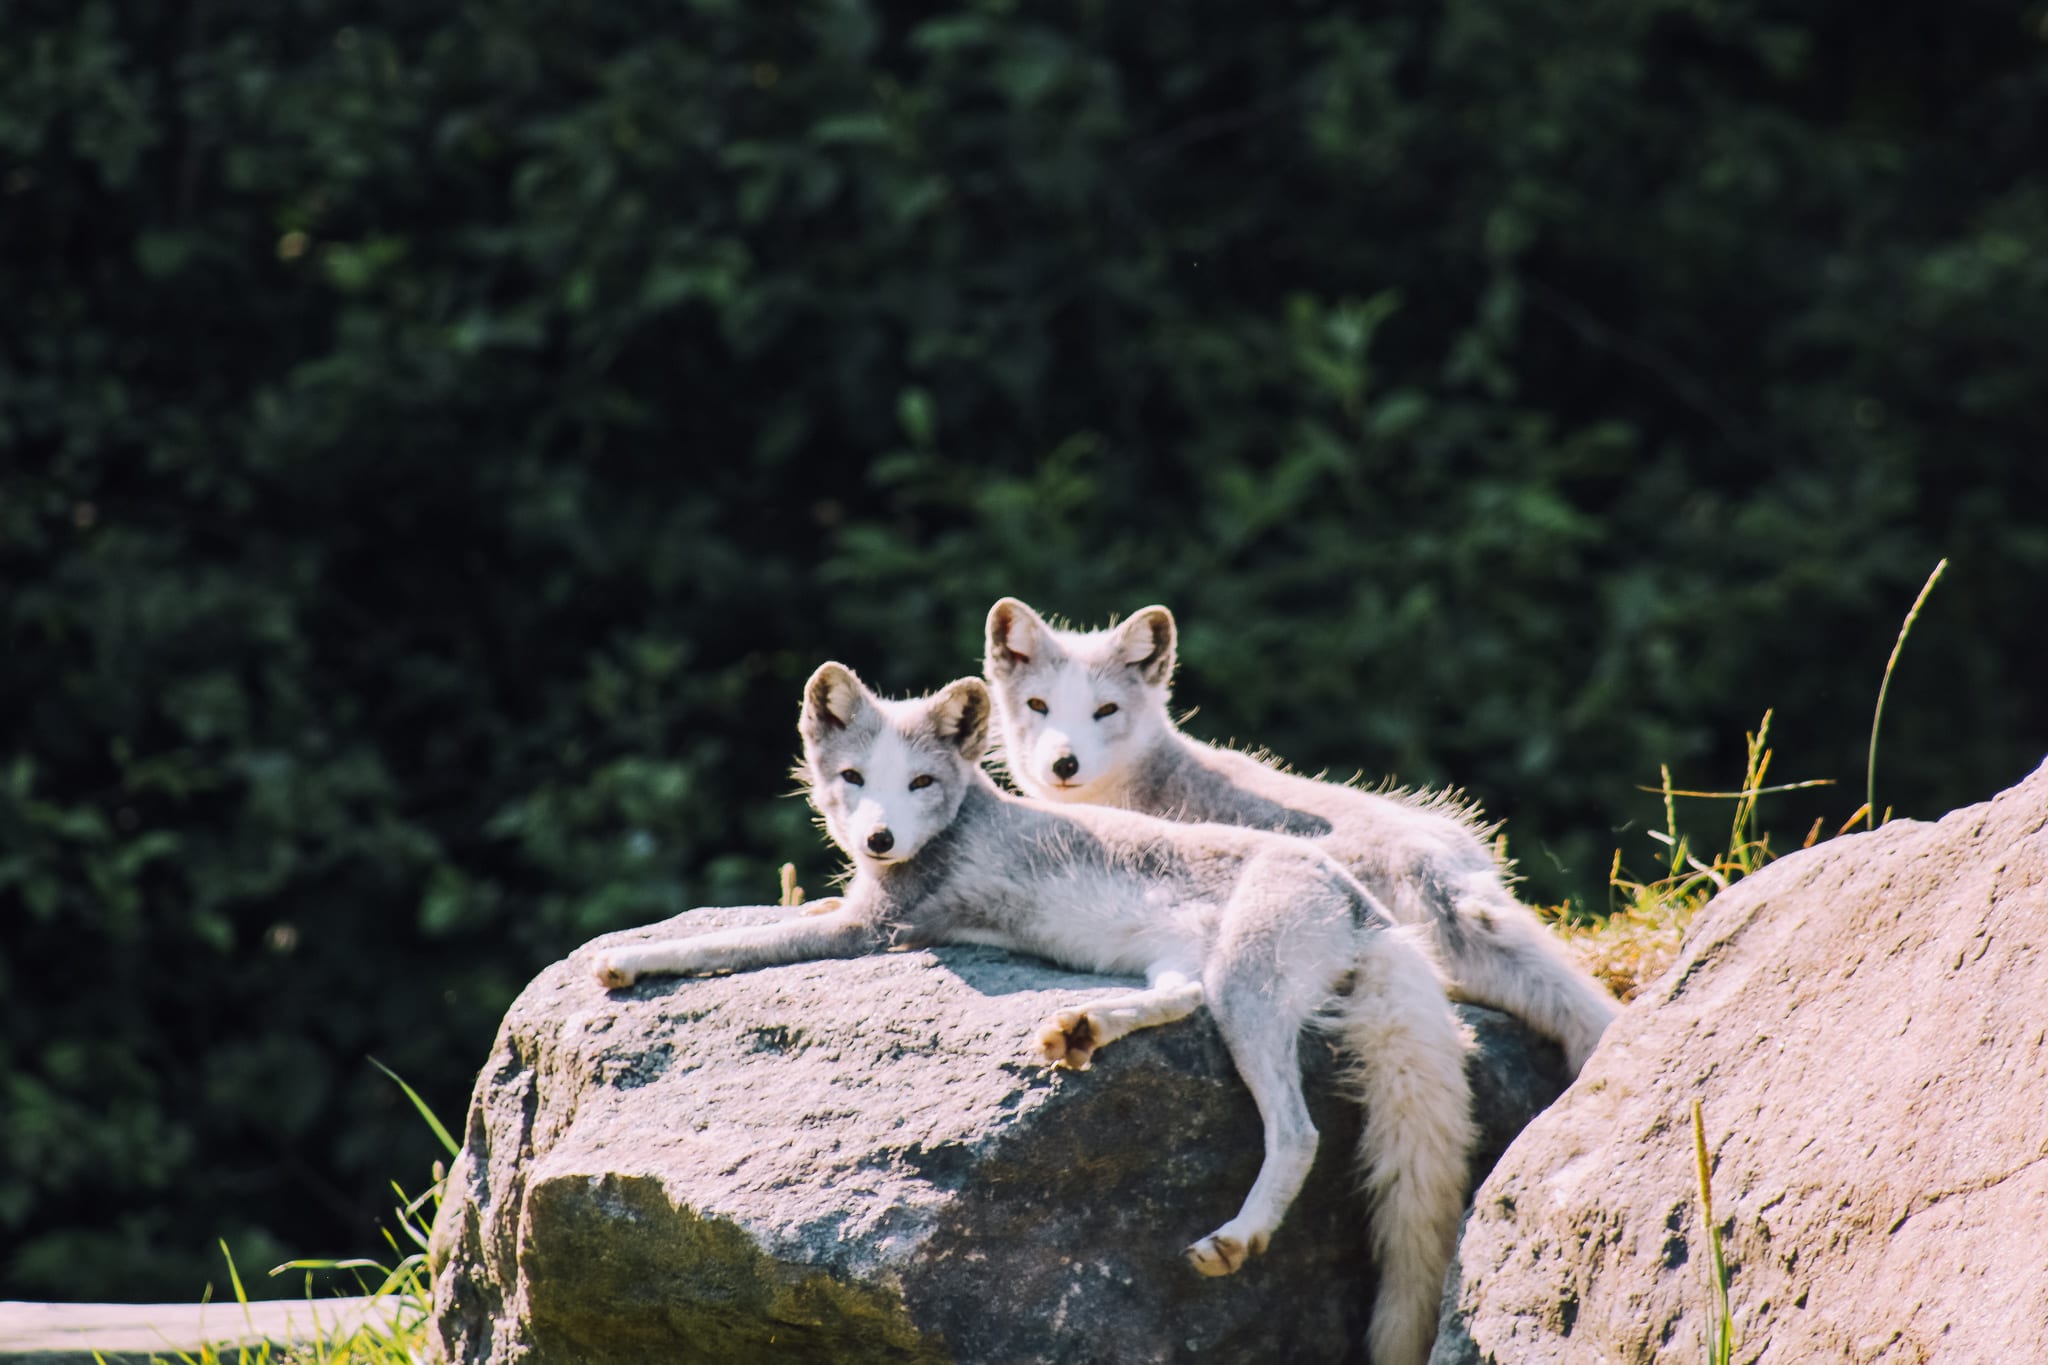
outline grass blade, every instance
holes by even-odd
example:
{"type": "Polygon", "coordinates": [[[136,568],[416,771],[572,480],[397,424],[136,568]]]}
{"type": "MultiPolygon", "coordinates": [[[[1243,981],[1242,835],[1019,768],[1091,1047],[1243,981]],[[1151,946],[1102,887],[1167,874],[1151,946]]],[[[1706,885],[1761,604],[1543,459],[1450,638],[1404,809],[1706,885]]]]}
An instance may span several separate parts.
{"type": "Polygon", "coordinates": [[[1878,735],[1890,681],[1908,635],[1930,593],[1947,567],[1948,561],[1944,556],[1936,565],[1914,601],[1903,623],[1883,675],[1875,709],[1868,748],[1865,815],[1867,828],[1876,828],[1878,807],[1875,798],[1875,773],[1878,745],[1878,735]]]}
{"type": "MultiPolygon", "coordinates": [[[[1835,785],[1835,779],[1809,779],[1801,781],[1762,786],[1734,791],[1713,791],[1671,788],[1668,795],[1676,797],[1729,800],[1742,800],[1751,796],[1781,793],[1835,785]]],[[[1666,788],[1637,783],[1635,789],[1646,793],[1663,794],[1666,788]]]]}
{"type": "Polygon", "coordinates": [[[243,1304],[248,1302],[246,1291],[241,1281],[230,1250],[224,1238],[216,1241],[222,1252],[228,1268],[231,1284],[236,1301],[243,1304]]]}
{"type": "Polygon", "coordinates": [[[375,1058],[370,1056],[369,1062],[398,1085],[451,1156],[459,1152],[459,1146],[442,1123],[413,1088],[393,1071],[375,1058]]]}
{"type": "Polygon", "coordinates": [[[1684,854],[1684,847],[1679,835],[1675,817],[1674,790],[1668,765],[1660,765],[1660,770],[1668,834],[1667,842],[1671,848],[1670,874],[1677,875],[1684,854]]]}

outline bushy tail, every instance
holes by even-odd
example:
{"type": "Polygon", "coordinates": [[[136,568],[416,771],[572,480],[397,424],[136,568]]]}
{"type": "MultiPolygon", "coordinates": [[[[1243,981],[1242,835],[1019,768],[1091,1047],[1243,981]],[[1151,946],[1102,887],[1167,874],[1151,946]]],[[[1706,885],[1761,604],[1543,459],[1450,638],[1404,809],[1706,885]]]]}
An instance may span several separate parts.
{"type": "Polygon", "coordinates": [[[1510,1012],[1562,1045],[1571,1074],[1576,1077],[1618,1011],[1618,1003],[1542,924],[1532,912],[1490,879],[1462,888],[1451,905],[1451,920],[1433,925],[1435,946],[1460,997],[1510,1012]]]}
{"type": "Polygon", "coordinates": [[[1381,1280],[1367,1332],[1372,1365],[1424,1365],[1434,1339],[1445,1272],[1453,1251],[1466,1191],[1468,1155],[1475,1132],[1464,1062],[1470,1040],[1451,1009],[1435,966],[1407,929],[1372,933],[1357,960],[1354,987],[1335,1024],[1348,1057],[1347,1084],[1365,1112],[1357,1159],[1358,1174],[1372,1205],[1372,1242],[1381,1280]]]}

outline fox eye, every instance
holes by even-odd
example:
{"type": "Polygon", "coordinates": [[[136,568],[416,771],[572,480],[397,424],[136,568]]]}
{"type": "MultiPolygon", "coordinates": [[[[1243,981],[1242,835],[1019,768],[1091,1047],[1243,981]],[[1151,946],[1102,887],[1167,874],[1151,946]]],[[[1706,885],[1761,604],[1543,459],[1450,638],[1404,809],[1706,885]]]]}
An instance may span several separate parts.
{"type": "Polygon", "coordinates": [[[1100,720],[1116,713],[1120,709],[1116,703],[1105,703],[1096,709],[1093,714],[1094,719],[1100,720]]]}
{"type": "Polygon", "coordinates": [[[1048,705],[1040,698],[1029,698],[1026,704],[1033,711],[1042,715],[1048,713],[1048,705]]]}
{"type": "Polygon", "coordinates": [[[865,785],[863,775],[856,769],[849,768],[842,771],[840,775],[842,779],[850,785],[859,786],[865,785]]]}
{"type": "Polygon", "coordinates": [[[922,774],[913,778],[909,784],[909,789],[915,791],[923,789],[932,785],[935,779],[930,774],[922,774]]]}

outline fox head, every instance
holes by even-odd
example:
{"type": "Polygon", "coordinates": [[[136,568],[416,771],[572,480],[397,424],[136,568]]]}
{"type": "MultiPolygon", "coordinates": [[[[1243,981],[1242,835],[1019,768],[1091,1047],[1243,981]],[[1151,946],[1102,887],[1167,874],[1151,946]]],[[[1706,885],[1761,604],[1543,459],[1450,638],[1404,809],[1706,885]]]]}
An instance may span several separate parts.
{"type": "Polygon", "coordinates": [[[902,701],[879,699],[846,666],[831,661],[816,669],[805,688],[799,723],[809,795],[831,838],[863,869],[908,861],[952,822],[970,785],[988,780],[979,766],[987,742],[991,705],[985,685],[977,678],[959,679],[929,697],[902,701]]]}
{"type": "Polygon", "coordinates": [[[1175,625],[1171,613],[1162,606],[1147,606],[1119,624],[1093,633],[1056,630],[1022,601],[1005,597],[989,611],[984,671],[993,693],[1008,771],[1019,787],[1039,798],[1069,801],[1100,800],[1129,773],[1131,766],[1171,724],[1166,704],[1175,660],[1175,625]]]}

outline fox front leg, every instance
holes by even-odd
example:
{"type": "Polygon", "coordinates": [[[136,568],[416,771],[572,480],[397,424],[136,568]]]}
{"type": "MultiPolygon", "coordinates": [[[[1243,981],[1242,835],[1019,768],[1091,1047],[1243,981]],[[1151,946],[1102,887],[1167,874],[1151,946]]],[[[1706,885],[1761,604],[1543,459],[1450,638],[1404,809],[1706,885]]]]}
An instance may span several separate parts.
{"type": "Polygon", "coordinates": [[[861,956],[882,946],[883,933],[842,905],[826,911],[762,925],[713,931],[683,939],[616,946],[599,952],[590,965],[597,981],[608,989],[623,989],[642,976],[742,970],[805,961],[861,956]]]}
{"type": "Polygon", "coordinates": [[[1075,1070],[1089,1069],[1096,1050],[1138,1029],[1178,1021],[1201,1007],[1204,997],[1201,983],[1176,970],[1156,972],[1148,989],[1054,1012],[1042,1022],[1034,1042],[1040,1059],[1048,1065],[1075,1070]]]}

